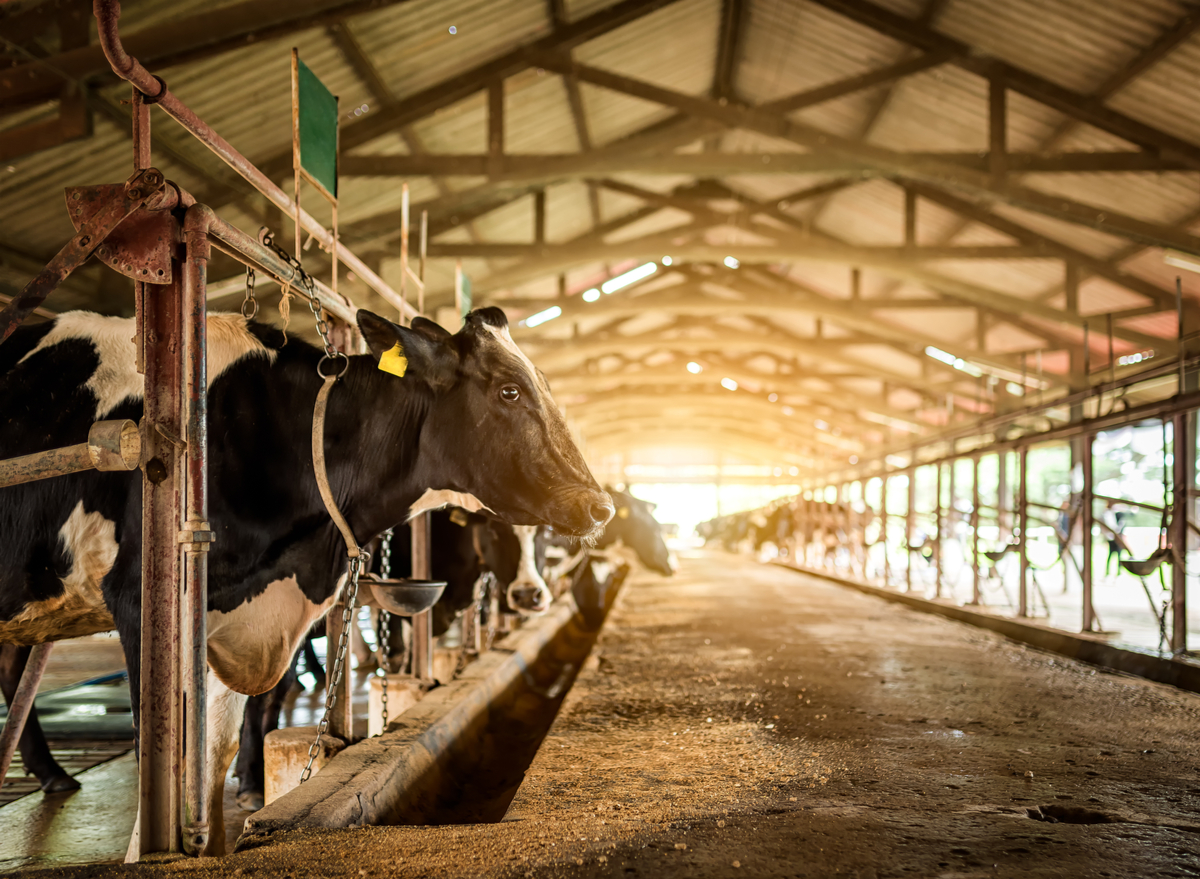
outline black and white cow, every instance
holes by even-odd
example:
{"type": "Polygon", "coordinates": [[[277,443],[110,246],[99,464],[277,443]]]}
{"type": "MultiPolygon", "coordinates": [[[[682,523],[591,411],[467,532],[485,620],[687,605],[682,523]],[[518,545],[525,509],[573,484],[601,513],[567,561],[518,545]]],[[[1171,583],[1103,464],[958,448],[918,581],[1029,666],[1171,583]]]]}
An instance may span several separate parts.
{"type": "MultiPolygon", "coordinates": [[[[410,514],[450,503],[489,511],[511,523],[548,525],[584,538],[596,537],[613,513],[612,503],[589,473],[541,374],[511,340],[503,311],[490,307],[472,312],[456,335],[420,318],[408,329],[361,310],[357,321],[372,354],[351,357],[346,374],[329,398],[324,451],[333,492],[357,539],[363,544],[410,514]],[[408,364],[403,377],[377,369],[380,356],[399,346],[408,364]]],[[[316,371],[320,350],[236,315],[214,314],[208,318],[209,373],[210,521],[217,538],[209,557],[208,675],[208,757],[212,829],[206,854],[223,851],[222,782],[237,745],[246,695],[266,692],[284,675],[303,636],[334,602],[344,576],[344,546],[320,499],[311,465],[311,412],[321,380],[316,371]]],[[[135,716],[138,712],[140,640],[141,474],[89,472],[3,489],[0,523],[5,545],[0,567],[0,643],[26,645],[117,629],[126,655],[135,716]]],[[[94,420],[142,417],[143,379],[136,371],[133,320],[76,311],[17,331],[0,349],[0,458],[81,442],[94,420]]]]}
{"type": "Polygon", "coordinates": [[[601,549],[619,543],[630,548],[647,568],[665,576],[671,576],[675,571],[669,550],[663,538],[661,524],[652,516],[655,505],[634,496],[630,492],[605,486],[616,507],[616,515],[606,526],[595,547],[601,549]]]}

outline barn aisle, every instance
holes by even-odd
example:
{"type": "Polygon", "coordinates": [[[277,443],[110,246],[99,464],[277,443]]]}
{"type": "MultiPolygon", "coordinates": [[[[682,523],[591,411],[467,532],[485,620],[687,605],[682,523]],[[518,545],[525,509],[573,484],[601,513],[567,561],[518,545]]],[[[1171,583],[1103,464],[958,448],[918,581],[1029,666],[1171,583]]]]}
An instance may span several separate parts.
{"type": "Polygon", "coordinates": [[[428,828],[372,828],[287,835],[276,844],[209,864],[148,865],[131,872],[161,874],[185,869],[189,875],[398,876],[1060,876],[1191,875],[1200,870],[1199,698],[1163,686],[1109,674],[1027,648],[961,624],[918,613],[791,572],[721,554],[695,553],[673,580],[633,579],[501,824],[428,828]]]}

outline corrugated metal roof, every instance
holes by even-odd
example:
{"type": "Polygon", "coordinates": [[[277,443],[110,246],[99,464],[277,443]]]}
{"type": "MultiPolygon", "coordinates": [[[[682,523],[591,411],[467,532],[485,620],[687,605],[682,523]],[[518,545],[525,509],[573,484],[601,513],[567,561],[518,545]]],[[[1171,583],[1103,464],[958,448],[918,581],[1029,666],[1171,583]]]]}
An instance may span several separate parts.
{"type": "MultiPolygon", "coordinates": [[[[1180,0],[949,0],[926,26],[1066,88],[1091,94],[1124,69],[1188,11],[1180,0]]],[[[232,143],[255,160],[287,152],[290,146],[289,47],[298,44],[304,59],[340,97],[347,121],[380,111],[379,101],[329,34],[316,28],[161,71],[174,90],[232,143]]],[[[553,32],[548,4],[540,0],[408,0],[350,20],[347,25],[389,90],[401,100],[553,32]]],[[[731,82],[736,97],[754,104],[789,96],[886,67],[918,51],[808,0],[747,0],[731,82]]],[[[795,112],[794,119],[823,131],[901,151],[984,153],[988,142],[988,85],[981,77],[950,64],[795,112]]],[[[39,257],[55,252],[71,231],[60,194],[65,185],[124,180],[131,169],[127,129],[97,113],[94,136],[11,161],[0,173],[0,288],[12,290],[28,275],[4,258],[4,246],[39,257]]],[[[722,0],[679,0],[572,49],[576,61],[689,96],[712,95],[721,30],[722,0]]],[[[783,199],[850,174],[829,173],[716,175],[722,186],[794,218],[794,224],[862,246],[894,247],[903,243],[904,201],[900,185],[868,175],[840,191],[781,206],[783,199]]],[[[1196,172],[1025,174],[1020,181],[1031,188],[1172,228],[1200,229],[1200,197],[1196,172]]],[[[1106,99],[1107,106],[1194,144],[1200,144],[1200,34],[1194,35],[1106,99]]],[[[581,146],[563,79],[532,67],[505,81],[505,146],[513,154],[572,153],[581,146]]],[[[435,153],[486,153],[487,101],[482,89],[414,124],[414,147],[393,131],[355,149],[362,155],[406,155],[416,148],[435,153]]],[[[1169,292],[1175,275],[1158,248],[1130,248],[1129,240],[980,198],[987,210],[1098,258],[1123,255],[1122,269],[1169,292]]],[[[1007,136],[1011,151],[1038,152],[1056,134],[1056,151],[1130,151],[1136,146],[1009,91],[1007,136]]],[[[1061,260],[927,261],[923,269],[1022,299],[1063,307],[1061,260]]],[[[359,243],[394,278],[401,181],[394,177],[351,177],[342,181],[342,226],[372,217],[382,233],[359,243]]],[[[599,148],[676,115],[677,109],[585,83],[579,87],[589,139],[599,148]]],[[[965,347],[976,344],[974,314],[951,297],[939,308],[872,309],[870,317],[893,327],[965,347]]],[[[155,134],[202,173],[156,152],[155,164],[197,195],[234,176],[220,161],[156,111],[155,134]]],[[[564,244],[589,233],[594,226],[588,185],[580,178],[549,182],[546,192],[547,241],[564,244]]],[[[1012,238],[923,199],[918,201],[917,245],[1011,245],[1012,238]]],[[[532,197],[527,195],[442,235],[441,242],[517,243],[533,241],[532,197]]],[[[805,147],[761,133],[735,129],[676,148],[679,152],[800,153],[805,147]]],[[[605,175],[660,195],[702,192],[716,210],[732,208],[723,190],[682,174],[630,172],[605,175]]],[[[770,267],[825,295],[844,301],[850,294],[849,265],[797,261],[770,267]]],[[[1079,295],[1081,313],[1095,316],[1143,307],[1147,298],[1085,272],[1079,295]]],[[[920,380],[922,360],[887,345],[863,345],[842,352],[866,374],[875,369],[920,380]]],[[[867,267],[860,277],[865,300],[939,298],[916,280],[867,267]]],[[[732,250],[762,240],[763,228],[786,228],[785,217],[759,217],[752,231],[745,213],[696,237],[732,250]]],[[[613,244],[693,223],[687,210],[667,207],[604,237],[613,244]]],[[[128,0],[121,22],[125,33],[186,14],[177,2],[128,0]]],[[[489,188],[487,177],[408,180],[414,204],[436,203],[440,193],[489,188]]],[[[763,319],[732,313],[718,320],[689,320],[687,334],[717,345],[722,331],[761,329],[763,319]]],[[[611,259],[566,268],[567,291],[574,295],[628,264],[615,249],[611,259]]],[[[1037,350],[1041,340],[1002,322],[988,331],[988,355],[1037,350]]],[[[601,187],[597,194],[604,223],[642,210],[642,199],[601,187]]],[[[1161,312],[1122,319],[1118,325],[1163,338],[1174,335],[1174,313],[1161,312]]],[[[478,291],[488,291],[487,277],[525,260],[470,258],[463,262],[478,291]]],[[[262,221],[260,197],[220,206],[222,214],[250,232],[262,221]]],[[[801,341],[817,331],[814,316],[801,310],[765,321],[801,341]]],[[[520,297],[553,298],[559,289],[556,276],[527,277],[506,291],[520,297]]],[[[444,301],[453,274],[453,259],[432,259],[428,275],[433,304],[444,301]]],[[[670,313],[646,313],[619,325],[620,336],[672,324],[670,313]]],[[[611,6],[615,0],[566,0],[566,19],[574,22],[611,6]]],[[[918,20],[930,8],[926,0],[871,0],[903,16],[918,20]]],[[[0,118],[0,130],[55,114],[52,102],[0,118]]],[[[562,320],[525,335],[569,339],[572,324],[562,320]]],[[[796,355],[812,366],[846,371],[804,351],[800,341],[796,355]]],[[[845,336],[848,330],[827,317],[822,322],[826,339],[845,336]]],[[[1045,324],[1059,338],[1075,340],[1079,331],[1063,324],[1045,324]]],[[[109,86],[100,94],[111,102],[126,98],[128,86],[109,86]]],[[[76,290],[99,285],[99,270],[86,269],[76,290]]],[[[893,405],[918,406],[919,397],[897,389],[893,405]]],[[[313,193],[304,202],[321,219],[330,211],[313,193]]],[[[109,293],[109,308],[128,310],[127,293],[109,293]]],[[[1064,367],[1065,352],[1047,350],[1042,361],[1064,367]]],[[[81,294],[64,291],[54,301],[77,305],[81,294]]],[[[584,316],[578,325],[589,332],[606,321],[584,316]]],[[[363,288],[350,285],[362,303],[378,304],[363,288]]],[[[1200,287],[1188,278],[1186,296],[1200,300],[1200,287]]]]}

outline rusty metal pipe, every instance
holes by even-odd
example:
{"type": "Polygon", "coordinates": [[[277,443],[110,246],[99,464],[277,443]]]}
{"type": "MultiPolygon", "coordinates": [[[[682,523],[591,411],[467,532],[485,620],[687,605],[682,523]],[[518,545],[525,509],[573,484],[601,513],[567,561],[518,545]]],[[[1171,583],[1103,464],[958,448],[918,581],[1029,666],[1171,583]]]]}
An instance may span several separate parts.
{"type": "Polygon", "coordinates": [[[325,310],[353,325],[355,318],[355,309],[347,305],[342,296],[335,294],[325,285],[313,279],[313,289],[306,287],[294,266],[282,258],[276,251],[219,217],[210,207],[203,205],[194,205],[188,209],[188,222],[197,228],[203,227],[211,238],[211,245],[243,262],[248,260],[283,284],[290,284],[305,295],[314,296],[325,310]]]}
{"type": "Polygon", "coordinates": [[[310,233],[327,252],[336,253],[337,259],[401,312],[402,316],[409,320],[418,312],[403,302],[401,296],[348,248],[335,241],[331,233],[306,211],[298,209],[292,198],[173,94],[163,81],[152,74],[136,59],[126,53],[121,42],[118,25],[121,9],[119,0],[93,0],[93,11],[97,21],[99,42],[115,74],[130,82],[210,149],[288,216],[298,215],[303,228],[310,233]]]}
{"type": "Polygon", "coordinates": [[[22,733],[37,694],[38,686],[46,667],[54,642],[35,645],[32,649],[10,706],[3,729],[0,733],[0,786],[2,786],[18,745],[22,733]]]}
{"type": "Polygon", "coordinates": [[[197,856],[207,847],[211,833],[224,830],[208,826],[209,807],[205,768],[206,752],[206,709],[207,637],[206,633],[208,552],[215,538],[207,518],[208,436],[207,432],[206,273],[210,255],[209,226],[216,218],[210,209],[199,204],[188,209],[183,223],[186,252],[183,275],[182,320],[182,417],[185,447],[184,472],[185,505],[183,526],[178,538],[183,550],[183,601],[181,671],[185,712],[184,739],[185,743],[182,830],[183,850],[197,856]]]}
{"type": "Polygon", "coordinates": [[[0,461],[0,488],[95,469],[103,471],[130,471],[140,465],[141,443],[137,424],[128,420],[99,421],[91,426],[88,442],[0,461]]]}

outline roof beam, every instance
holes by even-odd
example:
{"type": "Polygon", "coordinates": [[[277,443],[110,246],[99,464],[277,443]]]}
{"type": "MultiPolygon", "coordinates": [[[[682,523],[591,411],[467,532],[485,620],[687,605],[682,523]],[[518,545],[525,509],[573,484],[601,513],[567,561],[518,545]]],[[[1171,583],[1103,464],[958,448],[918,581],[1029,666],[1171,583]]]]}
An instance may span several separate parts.
{"type": "Polygon", "coordinates": [[[713,83],[711,91],[713,98],[718,100],[735,98],[734,79],[743,37],[746,9],[745,0],[723,0],[713,83]]]}
{"type": "MultiPolygon", "coordinates": [[[[1152,245],[1174,247],[1192,253],[1200,253],[1200,238],[1180,230],[1042,192],[1014,182],[1007,177],[1001,179],[942,161],[911,162],[895,151],[841,137],[760,109],[719,103],[705,98],[688,95],[618,74],[579,64],[552,52],[540,58],[541,64],[562,74],[573,73],[582,80],[608,89],[664,104],[695,116],[789,140],[815,151],[828,151],[874,163],[883,171],[1002,200],[1013,205],[1152,245]]],[[[1200,168],[1200,148],[1194,148],[1197,154],[1196,168],[1200,168]]]]}
{"type": "Polygon", "coordinates": [[[738,363],[720,362],[697,376],[687,372],[679,362],[668,366],[644,368],[634,372],[621,372],[589,375],[576,372],[549,376],[553,390],[558,397],[581,393],[601,393],[614,387],[649,387],[661,388],[674,385],[714,385],[718,375],[734,379],[741,385],[756,385],[767,393],[774,392],[785,396],[806,398],[815,404],[854,416],[863,410],[893,421],[916,426],[922,425],[914,411],[896,409],[880,399],[874,399],[837,387],[835,380],[841,376],[806,372],[797,374],[763,373],[738,363]],[[836,384],[833,391],[821,391],[801,384],[810,378],[836,384]]]}
{"type": "MultiPolygon", "coordinates": [[[[751,356],[762,353],[788,360],[813,359],[822,365],[834,364],[860,370],[871,365],[868,361],[851,356],[842,350],[847,346],[836,340],[800,338],[775,327],[760,333],[739,331],[721,327],[719,336],[703,337],[672,335],[682,327],[671,326],[628,337],[617,334],[590,333],[582,338],[565,340],[549,340],[523,336],[520,343],[532,351],[531,357],[547,374],[577,368],[581,361],[640,350],[671,351],[692,355],[724,354],[735,351],[751,356]]],[[[927,377],[897,373],[875,364],[874,371],[892,386],[938,397],[946,394],[946,384],[927,377]]],[[[858,339],[850,343],[856,345],[885,344],[858,339]]]]}
{"type": "Polygon", "coordinates": [[[653,258],[668,252],[674,260],[694,262],[719,262],[732,253],[743,263],[756,264],[811,260],[841,263],[868,263],[878,260],[892,260],[913,264],[934,260],[985,260],[1051,258],[1055,256],[1035,245],[941,245],[912,247],[864,246],[818,241],[803,245],[788,242],[775,245],[711,245],[702,241],[679,245],[670,245],[669,234],[629,242],[599,243],[569,256],[564,255],[572,245],[540,245],[523,242],[503,243],[433,243],[428,246],[428,257],[539,260],[566,261],[572,264],[602,260],[653,258]]]}
{"type": "MultiPolygon", "coordinates": [[[[718,448],[773,464],[793,464],[806,468],[811,467],[811,456],[789,445],[782,446],[768,442],[748,429],[736,429],[721,425],[709,425],[700,429],[676,425],[672,426],[625,424],[617,424],[610,427],[590,429],[585,436],[589,447],[634,449],[655,446],[679,446],[709,449],[718,448]]],[[[739,481],[726,475],[724,482],[739,481]]],[[[716,478],[705,480],[713,482],[716,478]]]]}
{"type": "Polygon", "coordinates": [[[1123,271],[1111,262],[1064,244],[998,214],[984,206],[973,203],[944,190],[912,181],[904,182],[919,195],[972,221],[980,223],[1014,238],[1026,244],[1044,248],[1047,253],[1076,264],[1082,268],[1130,291],[1146,297],[1165,308],[1175,308],[1174,294],[1136,276],[1123,271]]]}
{"type": "MultiPolygon", "coordinates": [[[[888,172],[876,162],[834,153],[725,153],[612,155],[586,147],[579,153],[551,154],[502,154],[344,155],[339,170],[345,176],[402,177],[429,176],[492,176],[510,183],[593,177],[619,173],[710,176],[828,173],[855,174],[888,172]]],[[[1106,152],[1036,153],[1007,153],[1008,171],[1019,173],[1102,173],[1194,171],[1188,163],[1146,151],[1114,151],[1106,152]]],[[[977,153],[896,152],[896,160],[911,164],[942,162],[981,173],[991,170],[988,158],[977,153]]]]}
{"type": "Polygon", "coordinates": [[[1200,169],[1200,147],[1104,106],[1103,99],[1079,93],[986,54],[975,51],[967,44],[940,33],[925,25],[864,0],[812,0],[818,4],[849,19],[898,41],[928,52],[941,50],[953,53],[951,63],[987,79],[1000,79],[1007,87],[1075,119],[1147,148],[1167,151],[1190,163],[1193,168],[1200,169]]]}

